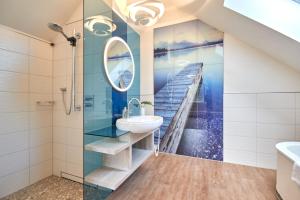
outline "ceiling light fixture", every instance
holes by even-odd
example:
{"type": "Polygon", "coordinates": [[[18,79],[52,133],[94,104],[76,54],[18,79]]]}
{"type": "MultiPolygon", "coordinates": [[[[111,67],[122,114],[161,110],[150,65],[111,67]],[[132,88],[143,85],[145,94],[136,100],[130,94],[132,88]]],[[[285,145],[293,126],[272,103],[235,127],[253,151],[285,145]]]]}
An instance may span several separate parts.
{"type": "Polygon", "coordinates": [[[84,27],[95,35],[98,36],[105,36],[109,35],[114,31],[118,28],[117,27],[116,24],[113,23],[111,19],[105,16],[99,15],[95,16],[89,17],[86,19],[85,20],[84,27]]]}
{"type": "Polygon", "coordinates": [[[164,5],[161,1],[157,0],[143,0],[131,4],[128,6],[129,14],[129,19],[134,23],[137,25],[146,26],[151,26],[155,24],[163,15],[165,11],[165,9],[164,5]]]}

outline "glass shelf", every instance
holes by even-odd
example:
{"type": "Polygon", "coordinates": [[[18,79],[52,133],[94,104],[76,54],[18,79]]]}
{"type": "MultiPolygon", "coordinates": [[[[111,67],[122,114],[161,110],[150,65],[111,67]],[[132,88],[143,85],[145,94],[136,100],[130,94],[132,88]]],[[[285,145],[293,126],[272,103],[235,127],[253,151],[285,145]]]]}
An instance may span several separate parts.
{"type": "Polygon", "coordinates": [[[115,126],[110,126],[112,127],[108,127],[101,129],[85,133],[85,135],[98,136],[114,138],[116,138],[129,132],[127,131],[123,131],[119,129],[115,126]]]}

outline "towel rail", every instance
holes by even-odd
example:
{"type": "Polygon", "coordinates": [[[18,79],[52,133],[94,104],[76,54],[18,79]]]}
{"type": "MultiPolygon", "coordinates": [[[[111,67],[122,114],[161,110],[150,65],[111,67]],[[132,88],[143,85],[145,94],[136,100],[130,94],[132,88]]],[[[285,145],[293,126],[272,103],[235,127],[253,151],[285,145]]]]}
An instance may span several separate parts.
{"type": "Polygon", "coordinates": [[[36,104],[40,106],[53,106],[55,102],[53,101],[37,101],[36,104]]]}

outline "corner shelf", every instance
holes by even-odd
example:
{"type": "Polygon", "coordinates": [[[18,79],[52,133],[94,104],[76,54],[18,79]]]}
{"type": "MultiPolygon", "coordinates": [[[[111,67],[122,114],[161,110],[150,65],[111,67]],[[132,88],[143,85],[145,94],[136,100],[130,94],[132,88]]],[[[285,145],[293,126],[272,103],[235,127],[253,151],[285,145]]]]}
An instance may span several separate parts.
{"type": "Polygon", "coordinates": [[[85,177],[85,182],[98,186],[110,189],[115,190],[140,166],[154,153],[154,137],[153,132],[142,134],[138,134],[128,133],[117,138],[104,138],[95,142],[85,145],[85,150],[103,153],[102,163],[103,161],[103,167],[99,168],[89,174],[85,177]]]}

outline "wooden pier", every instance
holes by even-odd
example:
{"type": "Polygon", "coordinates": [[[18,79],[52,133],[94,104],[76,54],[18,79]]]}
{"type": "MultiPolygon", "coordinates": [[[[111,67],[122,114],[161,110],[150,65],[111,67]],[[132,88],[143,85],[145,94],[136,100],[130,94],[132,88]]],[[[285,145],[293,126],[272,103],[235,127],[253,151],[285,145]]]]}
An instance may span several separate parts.
{"type": "Polygon", "coordinates": [[[187,121],[189,116],[190,111],[197,92],[202,79],[202,71],[203,63],[195,63],[187,66],[183,69],[170,81],[159,91],[155,95],[155,114],[164,117],[164,122],[161,128],[161,137],[162,141],[160,145],[160,151],[171,153],[176,153],[179,144],[187,121]]]}

